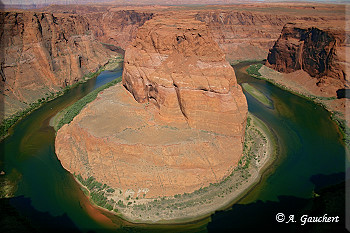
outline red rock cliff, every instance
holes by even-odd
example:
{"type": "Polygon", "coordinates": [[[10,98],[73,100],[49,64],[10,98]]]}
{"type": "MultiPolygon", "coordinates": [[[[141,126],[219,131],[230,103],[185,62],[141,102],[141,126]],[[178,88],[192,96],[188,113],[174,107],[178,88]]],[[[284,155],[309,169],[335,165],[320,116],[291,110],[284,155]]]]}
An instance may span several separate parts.
{"type": "Polygon", "coordinates": [[[260,60],[265,59],[268,52],[278,38],[283,27],[286,23],[298,21],[302,21],[308,24],[317,22],[321,24],[331,21],[337,23],[340,21],[344,22],[345,8],[341,5],[337,6],[333,5],[318,5],[316,8],[309,5],[297,4],[271,4],[252,4],[222,7],[221,9],[199,11],[196,15],[197,19],[207,23],[211,30],[215,40],[226,55],[227,61],[232,62],[246,60],[260,60]]]}
{"type": "Polygon", "coordinates": [[[39,98],[44,97],[45,93],[58,91],[60,87],[72,84],[82,78],[84,74],[96,71],[101,65],[105,64],[114,53],[108,50],[95,40],[89,27],[89,24],[85,18],[77,15],[57,14],[33,12],[0,12],[0,20],[2,25],[0,34],[1,38],[0,47],[3,52],[1,58],[1,84],[4,88],[1,97],[6,109],[5,116],[12,114],[19,109],[24,108],[30,103],[35,101],[39,98]]]}
{"type": "Polygon", "coordinates": [[[154,12],[138,10],[128,10],[127,7],[114,7],[103,5],[99,5],[95,6],[91,5],[76,5],[70,6],[61,5],[57,6],[50,6],[44,9],[48,12],[66,13],[84,16],[88,20],[91,30],[96,38],[101,42],[120,47],[125,50],[129,43],[135,38],[138,28],[153,17],[154,12]]]}
{"type": "Polygon", "coordinates": [[[160,116],[165,120],[181,119],[186,121],[190,127],[231,135],[243,135],[246,109],[246,102],[240,87],[237,83],[233,69],[225,59],[225,55],[214,41],[206,25],[190,18],[165,21],[163,17],[150,21],[140,28],[135,40],[128,48],[125,55],[123,78],[123,84],[133,95],[139,103],[152,102],[158,107],[160,116]]]}
{"type": "Polygon", "coordinates": [[[269,53],[267,59],[266,65],[280,72],[289,73],[301,69],[307,72],[312,77],[319,79],[319,83],[318,85],[327,80],[340,88],[349,87],[348,76],[346,72],[346,67],[350,65],[346,60],[346,49],[347,43],[344,28],[331,25],[328,27],[325,25],[317,25],[313,26],[303,23],[289,23],[284,26],[280,36],[269,53]]]}
{"type": "Polygon", "coordinates": [[[84,178],[92,176],[101,182],[122,190],[125,195],[130,194],[141,197],[147,193],[146,197],[169,196],[186,192],[190,192],[221,180],[231,173],[241,157],[247,110],[247,103],[244,95],[236,80],[233,69],[225,59],[224,54],[213,39],[206,25],[188,16],[171,15],[171,17],[156,17],[146,22],[139,30],[135,39],[126,51],[124,64],[123,83],[127,89],[120,85],[109,88],[99,95],[97,99],[85,107],[82,111],[69,125],[65,125],[58,131],[56,139],[56,153],[64,168],[72,173],[81,174],[84,178]]]}
{"type": "Polygon", "coordinates": [[[105,12],[87,15],[88,18],[94,32],[96,38],[100,41],[104,43],[115,45],[125,49],[131,41],[135,38],[138,28],[153,17],[153,13],[138,12],[133,10],[113,10],[113,8],[105,12]]]}

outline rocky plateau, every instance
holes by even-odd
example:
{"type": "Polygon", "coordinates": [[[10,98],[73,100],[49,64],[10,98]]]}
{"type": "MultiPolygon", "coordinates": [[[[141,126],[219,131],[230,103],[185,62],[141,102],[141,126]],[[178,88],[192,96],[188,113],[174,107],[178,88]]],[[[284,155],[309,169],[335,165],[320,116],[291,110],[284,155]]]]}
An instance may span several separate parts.
{"type": "Polygon", "coordinates": [[[126,50],[124,63],[123,84],[115,86],[104,91],[77,116],[69,125],[65,125],[58,131],[56,139],[56,153],[64,168],[73,173],[79,173],[85,178],[92,176],[112,187],[121,189],[125,194],[142,197],[144,193],[146,197],[169,196],[194,191],[211,183],[217,183],[231,173],[242,155],[242,146],[247,114],[247,103],[241,88],[237,83],[234,72],[212,35],[210,29],[206,24],[195,19],[194,16],[169,14],[169,17],[154,17],[139,28],[136,37],[126,50]]]}

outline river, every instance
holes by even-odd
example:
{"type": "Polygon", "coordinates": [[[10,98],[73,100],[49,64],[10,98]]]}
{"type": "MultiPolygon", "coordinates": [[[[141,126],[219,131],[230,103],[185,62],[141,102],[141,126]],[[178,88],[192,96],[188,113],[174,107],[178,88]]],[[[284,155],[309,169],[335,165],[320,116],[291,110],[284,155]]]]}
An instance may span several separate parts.
{"type": "MultiPolygon", "coordinates": [[[[234,66],[238,82],[242,83],[246,82],[253,86],[266,95],[273,103],[274,108],[268,108],[246,93],[249,111],[266,123],[278,138],[279,150],[277,161],[265,172],[260,182],[228,210],[215,213],[209,218],[187,224],[169,225],[154,225],[132,224],[92,206],[70,174],[62,168],[54,152],[55,131],[49,125],[50,119],[58,112],[76,101],[91,91],[109,81],[121,75],[122,71],[104,71],[98,77],[76,87],[70,90],[64,95],[43,105],[13,127],[12,134],[1,143],[0,169],[6,172],[5,176],[18,186],[14,198],[9,199],[6,205],[10,212],[20,212],[20,217],[15,214],[9,220],[28,229],[32,227],[38,231],[64,231],[101,232],[118,231],[167,232],[171,231],[182,232],[216,232],[220,230],[234,229],[238,231],[247,229],[256,230],[266,227],[275,227],[291,230],[298,228],[300,224],[285,224],[277,223],[275,219],[276,213],[284,213],[287,217],[292,214],[297,216],[308,208],[312,212],[315,204],[314,197],[323,188],[344,182],[345,162],[345,148],[340,134],[336,125],[331,119],[329,113],[320,106],[281,89],[265,81],[253,78],[242,71],[251,63],[241,63],[234,66]]],[[[334,215],[343,215],[345,205],[332,209],[334,215]]],[[[339,193],[339,189],[333,189],[329,192],[339,193]]]]}

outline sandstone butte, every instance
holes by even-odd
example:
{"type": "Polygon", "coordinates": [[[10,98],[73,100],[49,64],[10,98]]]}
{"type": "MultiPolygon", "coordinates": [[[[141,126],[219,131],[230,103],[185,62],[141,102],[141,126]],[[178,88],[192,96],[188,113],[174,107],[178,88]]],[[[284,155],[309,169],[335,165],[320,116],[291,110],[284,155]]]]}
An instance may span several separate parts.
{"type": "Polygon", "coordinates": [[[106,90],[82,110],[69,125],[65,125],[58,131],[55,143],[56,153],[64,168],[72,173],[80,174],[85,178],[92,176],[101,182],[122,190],[126,194],[142,197],[170,196],[187,192],[192,192],[211,183],[217,183],[231,173],[241,157],[247,113],[247,103],[241,88],[237,83],[234,71],[225,59],[225,55],[214,40],[207,25],[194,19],[192,15],[184,16],[178,15],[154,17],[139,28],[136,37],[126,50],[123,75],[123,85],[117,85],[106,90]]]}
{"type": "MultiPolygon", "coordinates": [[[[348,46],[344,22],[339,21],[330,24],[322,23],[313,23],[298,22],[286,24],[283,28],[280,36],[274,45],[270,50],[267,59],[266,65],[282,73],[292,73],[301,70],[308,74],[303,76],[304,80],[303,85],[307,88],[314,91],[317,95],[336,96],[336,91],[340,89],[349,88],[350,86],[348,70],[350,69],[350,64],[346,59],[346,50],[348,46]]],[[[297,79],[302,74],[289,77],[297,79]]]]}
{"type": "MultiPolygon", "coordinates": [[[[32,11],[14,10],[0,13],[0,32],[5,31],[10,33],[1,33],[0,47],[1,83],[3,88],[0,98],[4,106],[0,110],[0,115],[5,111],[6,117],[36,101],[40,98],[45,97],[47,92],[55,92],[63,86],[71,84],[81,79],[85,73],[93,72],[107,61],[113,51],[122,52],[136,36],[138,28],[156,15],[166,17],[171,12],[192,15],[198,20],[207,23],[215,40],[225,54],[228,61],[232,63],[244,60],[260,60],[265,59],[269,50],[278,38],[284,25],[289,22],[304,21],[305,26],[316,23],[320,25],[327,23],[337,25],[341,22],[345,22],[345,5],[318,4],[296,3],[269,3],[251,4],[244,4],[215,6],[211,5],[198,7],[184,6],[179,10],[178,6],[118,6],[111,4],[85,5],[55,5],[32,11]]],[[[326,84],[323,89],[327,90],[326,84]]]]}

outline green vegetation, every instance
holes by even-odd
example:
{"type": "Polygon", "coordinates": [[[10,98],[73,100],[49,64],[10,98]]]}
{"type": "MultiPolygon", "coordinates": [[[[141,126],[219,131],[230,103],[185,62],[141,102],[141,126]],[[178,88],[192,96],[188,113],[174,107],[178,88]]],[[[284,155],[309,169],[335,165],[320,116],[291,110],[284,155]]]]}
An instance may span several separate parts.
{"type": "Polygon", "coordinates": [[[343,115],[339,112],[333,112],[331,116],[332,120],[334,120],[337,124],[343,136],[343,138],[345,145],[349,150],[350,148],[350,129],[347,124],[346,120],[345,120],[343,115]]]}
{"type": "Polygon", "coordinates": [[[248,74],[254,77],[261,77],[261,73],[260,75],[259,70],[263,65],[264,64],[256,64],[249,66],[246,71],[247,71],[248,74]]]}
{"type": "Polygon", "coordinates": [[[333,120],[337,123],[338,127],[342,134],[345,145],[349,150],[350,148],[350,129],[347,125],[345,118],[342,113],[338,112],[334,112],[330,111],[327,105],[327,101],[336,100],[337,98],[336,96],[328,97],[317,96],[310,94],[305,93],[301,93],[290,88],[282,84],[278,83],[274,80],[263,76],[259,73],[259,71],[262,66],[262,64],[255,64],[250,66],[246,70],[249,75],[250,75],[256,78],[264,80],[271,83],[276,86],[282,89],[292,93],[298,96],[314,102],[315,103],[320,105],[327,110],[331,112],[332,116],[331,115],[332,119],[333,120]]]}
{"type": "Polygon", "coordinates": [[[249,181],[249,179],[252,175],[251,171],[258,169],[257,163],[267,152],[262,153],[262,145],[267,143],[268,132],[264,132],[269,130],[266,125],[257,118],[249,114],[248,114],[243,155],[236,168],[231,173],[229,176],[217,183],[210,183],[208,186],[200,188],[191,193],[176,194],[172,197],[160,198],[156,199],[145,204],[137,204],[132,207],[134,211],[138,211],[138,213],[147,214],[156,216],[160,215],[171,215],[184,209],[211,203],[216,198],[225,198],[232,193],[237,191],[241,185],[249,181]],[[156,212],[160,210],[162,212],[156,212]]]}
{"type": "Polygon", "coordinates": [[[43,104],[52,100],[62,95],[68,91],[70,89],[75,87],[80,84],[85,82],[90,79],[97,77],[102,71],[107,69],[108,71],[111,67],[115,67],[123,61],[123,56],[121,55],[111,60],[106,64],[107,65],[101,67],[95,72],[91,72],[85,75],[82,79],[82,80],[74,84],[61,89],[61,90],[55,93],[45,93],[46,97],[39,98],[37,101],[29,104],[29,107],[24,110],[19,111],[3,120],[0,124],[0,140],[1,140],[7,136],[8,132],[9,129],[21,119],[40,107],[43,104]]]}
{"type": "Polygon", "coordinates": [[[123,202],[119,200],[118,204],[111,198],[109,199],[107,198],[108,194],[113,193],[115,190],[107,185],[108,184],[103,184],[97,181],[94,177],[90,176],[89,178],[85,179],[79,174],[77,176],[74,172],[74,175],[80,183],[86,187],[89,191],[89,195],[92,201],[97,205],[110,211],[118,212],[118,210],[113,208],[116,204],[117,205],[121,207],[125,207],[123,202]]]}
{"type": "Polygon", "coordinates": [[[231,66],[241,63],[251,63],[260,62],[264,62],[267,60],[263,59],[245,59],[243,60],[235,60],[231,62],[230,61],[230,65],[233,65],[231,66]]]}
{"type": "Polygon", "coordinates": [[[243,83],[242,86],[247,92],[257,100],[266,106],[271,107],[272,107],[272,102],[261,92],[252,86],[247,83],[243,83]]]}
{"type": "Polygon", "coordinates": [[[24,110],[16,112],[16,113],[9,117],[5,119],[1,122],[0,129],[0,138],[4,138],[7,134],[10,127],[14,125],[18,120],[22,119],[22,118],[41,106],[42,104],[51,100],[61,95],[63,93],[60,91],[56,93],[51,93],[44,98],[44,97],[37,100],[37,102],[31,103],[30,103],[28,108],[24,110]]]}
{"type": "Polygon", "coordinates": [[[63,111],[67,111],[66,112],[62,118],[58,123],[58,125],[54,127],[56,131],[60,129],[64,124],[69,124],[77,114],[79,114],[82,109],[89,103],[93,101],[97,97],[98,93],[120,82],[123,79],[120,77],[96,89],[88,94],[84,97],[73,104],[63,111]]]}

